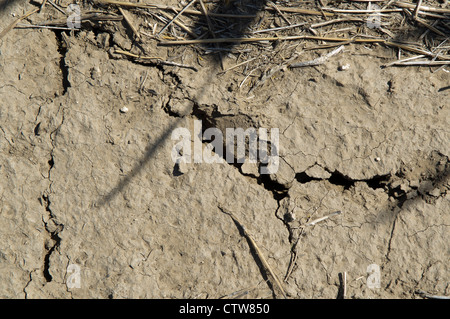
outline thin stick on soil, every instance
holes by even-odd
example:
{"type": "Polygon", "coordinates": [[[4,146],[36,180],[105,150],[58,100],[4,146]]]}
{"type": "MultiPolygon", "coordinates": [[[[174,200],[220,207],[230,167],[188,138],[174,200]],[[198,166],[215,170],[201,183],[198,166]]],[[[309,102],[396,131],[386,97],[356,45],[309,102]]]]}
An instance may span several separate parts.
{"type": "Polygon", "coordinates": [[[417,293],[423,297],[425,298],[434,299],[439,299],[446,300],[450,299],[450,296],[443,296],[430,294],[422,290],[418,290],[417,293]]]}
{"type": "MultiPolygon", "coordinates": [[[[291,13],[296,13],[310,15],[330,16],[331,16],[335,15],[333,13],[317,11],[315,10],[303,9],[292,7],[282,7],[278,6],[277,9],[282,12],[291,13]]],[[[277,11],[276,9],[270,6],[266,6],[264,10],[277,11]]]]}
{"type": "MultiPolygon", "coordinates": [[[[224,213],[230,216],[236,224],[237,223],[241,227],[243,231],[245,236],[251,244],[251,245],[262,264],[268,276],[272,278],[272,287],[277,287],[280,292],[285,299],[286,295],[283,288],[281,283],[276,275],[273,271],[256,243],[251,235],[249,234],[244,226],[235,215],[229,212],[220,206],[218,208],[224,213]]],[[[276,293],[274,288],[275,295],[276,293]]]]}
{"type": "Polygon", "coordinates": [[[69,14],[65,11],[59,6],[52,1],[50,0],[44,0],[47,2],[51,4],[49,5],[51,5],[57,10],[63,14],[67,16],[69,14]]]}
{"type": "MultiPolygon", "coordinates": [[[[86,21],[121,21],[123,18],[123,16],[117,15],[100,15],[93,13],[92,14],[88,14],[80,16],[80,22],[82,23],[86,21]]],[[[67,20],[65,19],[60,19],[58,20],[53,20],[41,22],[38,24],[41,26],[66,26],[67,24],[67,20]]]]}
{"type": "Polygon", "coordinates": [[[205,39],[187,40],[165,41],[161,41],[158,45],[181,45],[194,44],[217,43],[243,43],[254,42],[271,41],[269,42],[278,41],[308,40],[326,41],[335,42],[344,42],[348,41],[350,43],[385,43],[386,40],[379,38],[371,38],[367,39],[357,38],[338,38],[328,37],[314,36],[300,35],[298,36],[275,37],[255,38],[247,38],[243,37],[233,38],[227,38],[205,39]]]}
{"type": "Polygon", "coordinates": [[[74,30],[78,30],[75,28],[64,27],[45,25],[32,25],[20,23],[18,24],[17,24],[15,28],[18,29],[24,29],[33,28],[37,29],[39,28],[43,29],[62,30],[69,30],[67,31],[74,30]]]}
{"type": "Polygon", "coordinates": [[[225,73],[231,70],[246,64],[258,58],[256,57],[250,59],[237,64],[223,71],[218,73],[220,75],[225,73]]]}
{"type": "Polygon", "coordinates": [[[142,56],[130,53],[130,52],[119,50],[115,50],[114,53],[125,55],[131,57],[138,59],[145,60],[155,60],[155,63],[160,64],[185,68],[191,69],[197,72],[199,70],[198,69],[192,66],[173,62],[169,61],[165,61],[161,58],[160,57],[156,57],[142,56]]]}
{"type": "Polygon", "coordinates": [[[343,22],[364,22],[365,20],[358,18],[342,18],[340,19],[336,19],[330,20],[323,22],[313,24],[312,23],[310,27],[312,28],[316,28],[321,27],[332,24],[343,22]]]}
{"type": "Polygon", "coordinates": [[[114,53],[119,54],[125,55],[131,57],[146,60],[162,60],[162,58],[158,57],[143,56],[139,55],[133,54],[129,52],[121,50],[115,50],[114,53]]]}
{"type": "Polygon", "coordinates": [[[216,38],[215,32],[214,32],[212,23],[209,16],[208,11],[205,6],[203,0],[199,0],[199,1],[201,8],[202,13],[204,14],[207,22],[208,28],[210,33],[213,38],[216,38]]]}
{"type": "Polygon", "coordinates": [[[162,28],[158,34],[159,37],[170,25],[190,7],[196,0],[193,0],[187,4],[171,21],[162,28]]]}
{"type": "Polygon", "coordinates": [[[428,29],[435,33],[444,37],[447,37],[447,35],[443,32],[436,28],[432,25],[429,24],[422,19],[420,18],[416,18],[415,20],[420,24],[424,26],[428,29]]]}
{"type": "MultiPolygon", "coordinates": [[[[439,8],[426,6],[421,6],[420,9],[420,11],[425,11],[439,13],[450,14],[450,9],[443,8],[439,8]]],[[[409,3],[404,2],[396,1],[394,5],[400,8],[416,9],[417,4],[409,3]]]]}
{"type": "Polygon", "coordinates": [[[265,29],[261,30],[252,31],[252,34],[262,33],[266,32],[279,31],[294,28],[306,25],[308,23],[304,22],[301,22],[303,23],[293,24],[292,24],[288,26],[278,27],[269,29],[265,29]]]}
{"type": "Polygon", "coordinates": [[[416,53],[424,55],[431,57],[435,57],[438,59],[450,59],[450,55],[438,55],[432,52],[417,48],[407,45],[399,43],[389,41],[385,41],[384,43],[385,45],[400,48],[400,49],[416,53]]]}
{"type": "Polygon", "coordinates": [[[380,9],[382,10],[371,9],[367,10],[367,9],[358,10],[344,9],[324,8],[322,8],[323,10],[328,11],[335,13],[350,14],[366,14],[383,13],[398,12],[402,12],[402,9],[380,9]]]}
{"type": "Polygon", "coordinates": [[[340,46],[334,50],[320,57],[310,61],[294,63],[289,66],[291,68],[301,67],[310,66],[316,66],[324,63],[331,57],[337,54],[343,50],[344,46],[342,45],[340,46]]]}
{"type": "Polygon", "coordinates": [[[47,0],[44,0],[41,5],[39,9],[39,13],[42,12],[42,11],[44,8],[47,2],[47,0]]]}
{"type": "Polygon", "coordinates": [[[275,9],[278,13],[283,19],[285,21],[289,24],[287,25],[291,25],[291,23],[283,13],[283,12],[280,11],[276,5],[276,4],[270,1],[269,2],[269,6],[270,6],[275,9]]]}
{"type": "Polygon", "coordinates": [[[258,69],[259,68],[254,68],[256,69],[251,70],[245,77],[241,82],[239,86],[239,89],[241,89],[247,79],[251,76],[254,71],[258,69]]]}
{"type": "Polygon", "coordinates": [[[302,50],[306,51],[315,50],[326,49],[336,47],[343,45],[346,45],[351,43],[351,41],[345,41],[347,42],[343,42],[328,44],[312,47],[306,47],[302,50]]]}
{"type": "Polygon", "coordinates": [[[420,9],[421,3],[422,5],[422,0],[418,0],[417,3],[416,8],[414,10],[414,19],[417,19],[418,17],[418,13],[420,9]]]}
{"type": "Polygon", "coordinates": [[[39,8],[37,8],[23,15],[13,22],[3,30],[0,34],[0,39],[1,39],[12,29],[22,20],[26,18],[39,11],[39,8]]]}
{"type": "Polygon", "coordinates": [[[134,25],[133,24],[129,16],[125,12],[122,8],[118,7],[120,8],[118,8],[124,19],[130,27],[133,33],[135,34],[136,38],[140,39],[140,35],[138,31],[134,25]]]}
{"type": "Polygon", "coordinates": [[[170,20],[171,19],[173,20],[173,24],[174,23],[177,25],[192,37],[195,38],[199,37],[198,36],[197,34],[192,31],[186,26],[181,22],[179,20],[175,20],[174,17],[172,17],[167,13],[163,11],[160,12],[160,13],[170,20]]]}
{"type": "Polygon", "coordinates": [[[406,66],[442,66],[449,65],[450,63],[450,61],[410,61],[408,62],[396,62],[393,64],[391,65],[406,66]]]}
{"type": "Polygon", "coordinates": [[[337,215],[341,214],[341,211],[337,211],[330,214],[314,220],[304,225],[307,226],[313,226],[318,223],[327,219],[335,215],[337,215]]]}
{"type": "Polygon", "coordinates": [[[400,63],[413,60],[416,59],[425,57],[425,55],[418,55],[420,56],[416,56],[403,59],[392,62],[389,63],[383,66],[383,67],[387,67],[400,63]]]}

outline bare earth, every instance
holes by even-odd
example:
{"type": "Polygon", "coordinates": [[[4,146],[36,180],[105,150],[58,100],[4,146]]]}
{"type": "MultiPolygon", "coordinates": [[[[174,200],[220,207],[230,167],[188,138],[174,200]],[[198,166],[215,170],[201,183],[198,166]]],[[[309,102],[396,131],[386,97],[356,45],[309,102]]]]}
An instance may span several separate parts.
{"type": "MultiPolygon", "coordinates": [[[[380,67],[396,59],[397,51],[379,45],[352,45],[320,66],[282,69],[266,79],[246,75],[240,67],[223,73],[216,54],[205,54],[194,46],[162,47],[154,41],[142,41],[146,54],[198,69],[136,61],[115,51],[135,51],[126,22],[106,22],[101,29],[83,28],[72,35],[45,29],[12,29],[0,42],[0,298],[215,298],[235,296],[242,298],[270,298],[282,296],[238,224],[218,206],[236,215],[280,280],[287,298],[336,298],[342,294],[344,272],[346,276],[346,298],[421,298],[420,291],[443,296],[450,295],[449,267],[450,187],[450,88],[449,68],[409,67],[380,67]],[[192,128],[194,120],[202,120],[204,127],[229,128],[279,128],[280,165],[277,174],[261,175],[256,165],[194,163],[176,166],[171,159],[171,132],[178,127],[192,128]],[[304,224],[337,211],[342,212],[308,227],[304,224]],[[73,264],[79,276],[74,287],[73,264]],[[369,273],[374,264],[380,272],[369,273]]],[[[289,58],[283,52],[303,51],[290,41],[276,44],[244,45],[232,49],[253,48],[259,58],[246,65],[248,72],[267,59],[267,72],[289,58]]],[[[0,32],[22,14],[37,7],[27,1],[17,0],[0,10],[0,32]]],[[[59,15],[48,3],[44,12],[33,15],[30,21],[43,21],[59,15]]],[[[237,60],[240,53],[222,53],[225,70],[245,60],[237,60]]],[[[312,50],[301,53],[298,61],[312,60],[325,52],[312,50]]],[[[141,16],[128,12],[139,25],[141,16]]]]}

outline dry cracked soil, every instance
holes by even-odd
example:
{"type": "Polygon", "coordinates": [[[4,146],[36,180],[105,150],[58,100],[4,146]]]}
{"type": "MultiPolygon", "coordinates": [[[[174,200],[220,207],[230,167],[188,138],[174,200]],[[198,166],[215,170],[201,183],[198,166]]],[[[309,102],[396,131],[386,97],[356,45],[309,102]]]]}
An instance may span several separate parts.
{"type": "MultiPolygon", "coordinates": [[[[450,183],[449,69],[434,72],[428,67],[380,67],[396,58],[397,51],[377,45],[346,46],[343,52],[318,67],[284,68],[265,81],[233,70],[222,72],[221,62],[226,69],[238,63],[239,47],[223,54],[202,54],[203,48],[158,46],[155,41],[133,42],[127,23],[107,21],[100,28],[89,24],[74,32],[46,29],[14,28],[0,40],[0,298],[270,298],[283,296],[272,275],[278,276],[287,298],[342,298],[344,276],[346,298],[421,298],[419,291],[446,296],[450,295],[449,272],[450,183]],[[175,142],[170,136],[176,128],[186,128],[193,133],[195,120],[202,122],[202,130],[216,128],[225,133],[227,128],[278,128],[279,169],[273,174],[261,174],[261,163],[174,163],[171,156],[175,142]],[[117,53],[141,46],[151,56],[193,67],[185,67],[134,59],[117,53]],[[232,213],[239,223],[220,209],[232,213]],[[268,272],[261,255],[272,269],[268,272]]],[[[0,1],[0,31],[12,23],[16,18],[37,7],[32,1],[0,1]]],[[[48,19],[58,13],[47,4],[44,12],[32,15],[29,21],[48,19]]],[[[277,43],[264,59],[275,59],[289,44],[277,43]]],[[[301,56],[305,61],[320,54],[310,51],[301,56]]],[[[267,43],[253,46],[265,55],[267,43]]],[[[207,140],[202,142],[203,151],[210,151],[207,140]]],[[[130,13],[138,22],[140,15],[130,13]]],[[[172,5],[178,1],[160,1],[172,5]]]]}

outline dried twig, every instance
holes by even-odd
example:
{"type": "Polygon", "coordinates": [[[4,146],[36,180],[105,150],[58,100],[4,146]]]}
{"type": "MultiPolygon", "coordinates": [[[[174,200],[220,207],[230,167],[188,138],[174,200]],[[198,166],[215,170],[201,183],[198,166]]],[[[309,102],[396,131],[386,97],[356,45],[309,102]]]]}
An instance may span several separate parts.
{"type": "Polygon", "coordinates": [[[396,62],[390,65],[407,66],[436,66],[449,65],[450,63],[450,61],[446,60],[448,61],[443,60],[445,61],[418,61],[400,62],[396,62]]]}
{"type": "MultiPolygon", "coordinates": [[[[302,9],[294,7],[282,7],[278,6],[277,9],[282,12],[291,13],[296,13],[310,15],[331,16],[335,15],[332,13],[319,11],[306,9],[302,9]]],[[[266,5],[265,10],[269,10],[273,11],[273,10],[277,11],[276,9],[270,6],[267,6],[266,5]]]]}
{"type": "MultiPolygon", "coordinates": [[[[283,297],[286,298],[286,295],[283,288],[281,283],[276,275],[271,268],[258,246],[252,236],[248,232],[244,226],[242,222],[239,221],[235,215],[223,208],[222,206],[217,207],[224,213],[230,216],[236,224],[237,223],[243,230],[245,236],[251,244],[251,245],[262,264],[267,274],[272,278],[272,282],[276,284],[271,286],[275,287],[276,286],[283,297]]],[[[274,289],[274,293],[277,294],[275,291],[274,289]]]]}
{"type": "MultiPolygon", "coordinates": [[[[423,4],[420,8],[420,11],[425,11],[439,13],[450,14],[450,9],[442,8],[438,8],[427,6],[423,6],[423,4]]],[[[415,4],[398,1],[397,1],[393,4],[396,6],[400,8],[402,8],[415,9],[417,5],[415,4]]]]}
{"type": "Polygon", "coordinates": [[[434,299],[441,299],[446,300],[450,299],[450,296],[442,296],[430,294],[422,290],[418,290],[417,293],[423,297],[425,298],[434,299]]]}
{"type": "Polygon", "coordinates": [[[278,13],[283,19],[284,21],[288,23],[288,25],[291,25],[291,23],[283,13],[276,5],[276,4],[270,1],[268,2],[269,6],[270,6],[275,9],[278,13]]]}
{"type": "MultiPolygon", "coordinates": [[[[123,18],[123,16],[115,15],[107,15],[96,13],[89,13],[91,14],[86,14],[81,16],[80,18],[80,22],[89,21],[121,21],[123,18]]],[[[61,19],[59,20],[55,20],[40,22],[39,25],[42,26],[67,26],[67,19],[61,19]]]]}
{"type": "Polygon", "coordinates": [[[447,37],[447,35],[443,32],[436,28],[432,25],[429,24],[421,18],[418,18],[418,17],[414,20],[416,21],[423,26],[424,26],[433,32],[444,37],[447,37]]]}
{"type": "Polygon", "coordinates": [[[219,75],[222,74],[223,74],[231,70],[246,64],[256,59],[257,59],[257,57],[253,57],[255,58],[252,58],[246,61],[244,61],[233,66],[223,71],[218,73],[219,75]]]}
{"type": "Polygon", "coordinates": [[[39,13],[42,12],[42,11],[44,8],[47,2],[47,0],[44,0],[41,5],[39,9],[39,13]]]}
{"type": "Polygon", "coordinates": [[[37,8],[25,14],[17,19],[5,28],[0,34],[0,39],[1,39],[12,29],[22,20],[26,18],[39,11],[39,8],[37,8]]]}
{"type": "Polygon", "coordinates": [[[133,54],[129,52],[121,50],[115,50],[114,53],[119,54],[125,55],[131,57],[138,59],[145,60],[155,60],[155,63],[157,63],[170,66],[174,66],[191,69],[197,72],[199,70],[198,69],[192,66],[173,62],[169,61],[164,61],[162,58],[158,57],[141,56],[139,55],[133,54]]]}
{"type": "Polygon", "coordinates": [[[266,32],[279,31],[283,30],[290,29],[297,27],[303,26],[307,24],[306,22],[301,22],[303,23],[293,24],[292,24],[288,26],[279,27],[267,29],[261,30],[252,31],[252,34],[262,33],[266,32]]]}
{"type": "Polygon", "coordinates": [[[337,211],[330,214],[316,219],[312,221],[305,224],[305,226],[313,226],[318,223],[327,219],[335,215],[337,215],[341,214],[341,211],[337,211]]]}
{"type": "Polygon", "coordinates": [[[421,3],[422,5],[422,0],[418,0],[417,3],[416,8],[414,10],[414,19],[417,19],[418,17],[418,13],[420,9],[421,3]]]}
{"type": "Polygon", "coordinates": [[[205,39],[188,40],[166,41],[162,41],[158,44],[163,45],[180,45],[193,44],[216,43],[247,43],[251,42],[274,41],[280,41],[305,40],[315,40],[322,41],[339,42],[348,41],[348,43],[383,43],[387,41],[385,39],[379,38],[364,39],[360,38],[336,38],[330,37],[312,36],[301,35],[297,36],[275,37],[253,38],[240,37],[236,38],[227,38],[205,39]]]}
{"type": "Polygon", "coordinates": [[[404,50],[424,55],[431,57],[435,57],[439,59],[450,59],[450,55],[438,55],[435,53],[425,50],[418,48],[413,47],[409,45],[399,43],[391,41],[385,41],[384,44],[390,46],[400,48],[404,50]]]}
{"type": "Polygon", "coordinates": [[[171,21],[162,28],[158,34],[159,37],[170,25],[190,7],[196,0],[192,0],[174,17],[171,21]]]}
{"type": "Polygon", "coordinates": [[[186,26],[181,22],[179,20],[175,20],[174,17],[172,17],[167,13],[163,11],[161,11],[162,16],[163,15],[170,20],[173,20],[173,23],[177,24],[178,26],[191,36],[191,37],[196,38],[198,37],[198,35],[192,31],[186,26]]]}
{"type": "Polygon", "coordinates": [[[68,13],[59,6],[52,1],[50,0],[44,0],[44,2],[46,2],[50,3],[50,6],[51,4],[54,8],[60,12],[65,15],[68,15],[68,13]]]}
{"type": "Polygon", "coordinates": [[[383,67],[387,67],[400,63],[413,60],[416,59],[425,57],[425,55],[421,55],[417,56],[411,57],[403,59],[402,59],[392,62],[389,63],[383,66],[383,67]]]}
{"type": "Polygon", "coordinates": [[[344,9],[326,8],[322,8],[323,10],[335,13],[348,14],[365,14],[382,13],[401,12],[402,12],[402,9],[364,9],[360,10],[344,9]]]}
{"type": "Polygon", "coordinates": [[[344,22],[365,22],[365,20],[358,18],[339,18],[341,19],[336,19],[330,20],[323,22],[319,23],[311,24],[310,28],[316,28],[321,27],[332,24],[344,22]]]}
{"type": "Polygon", "coordinates": [[[320,57],[310,61],[294,63],[289,66],[291,68],[301,67],[310,66],[316,66],[324,63],[331,57],[337,54],[343,50],[344,46],[342,45],[330,52],[320,57]]]}
{"type": "Polygon", "coordinates": [[[136,38],[140,39],[140,35],[138,31],[132,22],[130,17],[125,12],[122,8],[118,7],[120,8],[118,8],[124,19],[130,27],[133,33],[135,34],[136,38]]]}
{"type": "Polygon", "coordinates": [[[15,28],[18,29],[26,29],[30,28],[39,29],[44,29],[61,30],[68,30],[68,31],[72,30],[76,30],[76,29],[68,27],[53,26],[47,25],[35,25],[19,23],[20,24],[17,24],[15,28]]]}

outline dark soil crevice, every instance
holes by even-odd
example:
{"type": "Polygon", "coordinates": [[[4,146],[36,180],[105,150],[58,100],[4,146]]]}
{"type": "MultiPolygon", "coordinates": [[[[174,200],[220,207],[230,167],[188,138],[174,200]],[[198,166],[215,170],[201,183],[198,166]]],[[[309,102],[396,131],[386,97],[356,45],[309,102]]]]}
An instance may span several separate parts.
{"type": "Polygon", "coordinates": [[[31,283],[32,279],[32,275],[35,270],[31,270],[33,271],[30,271],[29,275],[29,279],[25,286],[24,285],[23,291],[24,295],[24,299],[27,299],[28,298],[28,294],[26,290],[30,283],[31,283]]]}
{"type": "MultiPolygon", "coordinates": [[[[233,163],[228,163],[228,164],[237,168],[240,174],[249,178],[256,179],[257,183],[262,186],[267,190],[271,192],[274,199],[278,201],[284,198],[288,195],[288,189],[284,186],[274,181],[266,174],[259,174],[259,177],[252,174],[247,174],[243,173],[241,168],[244,163],[238,163],[236,157],[233,163]]],[[[210,111],[211,115],[203,108],[202,108],[196,103],[194,103],[193,111],[190,115],[197,119],[202,121],[202,136],[206,129],[211,128],[217,127],[217,123],[216,118],[223,116],[214,108],[210,111]]],[[[222,157],[226,163],[226,142],[224,137],[222,152],[222,157]]],[[[212,141],[206,140],[202,140],[203,143],[209,143],[212,141]]]]}
{"type": "Polygon", "coordinates": [[[54,167],[55,163],[54,151],[55,145],[55,138],[58,131],[64,122],[64,113],[63,111],[61,122],[56,129],[49,134],[52,147],[50,154],[50,158],[48,161],[49,168],[48,169],[48,175],[47,177],[50,183],[47,191],[42,195],[41,202],[44,205],[48,218],[46,222],[43,216],[42,220],[46,231],[48,235],[48,238],[44,245],[45,253],[44,257],[43,274],[44,277],[47,282],[51,282],[53,278],[50,272],[51,261],[50,260],[51,256],[56,249],[58,249],[61,243],[61,239],[58,234],[64,229],[64,225],[58,222],[54,214],[51,209],[51,202],[49,197],[49,193],[51,192],[52,181],[51,176],[51,172],[54,167]]]}
{"type": "Polygon", "coordinates": [[[325,179],[312,177],[305,172],[301,172],[296,174],[295,178],[299,183],[304,184],[313,181],[322,180],[326,180],[330,183],[334,185],[341,186],[346,190],[354,186],[356,182],[365,182],[370,187],[374,189],[381,188],[386,188],[387,184],[390,179],[391,175],[390,174],[382,175],[376,175],[371,178],[367,179],[353,179],[347,176],[336,170],[335,171],[331,171],[325,168],[325,170],[331,174],[330,177],[325,179]]]}
{"type": "Polygon", "coordinates": [[[62,95],[66,94],[69,87],[71,87],[71,84],[69,80],[69,68],[66,64],[65,60],[67,51],[67,45],[63,37],[63,31],[55,30],[54,29],[54,33],[56,37],[58,46],[58,51],[61,56],[59,63],[59,66],[61,70],[62,76],[62,86],[63,88],[62,95]]]}
{"type": "Polygon", "coordinates": [[[44,195],[43,194],[42,198],[45,204],[45,209],[50,217],[48,221],[43,220],[44,225],[45,229],[49,235],[50,239],[48,243],[45,248],[46,252],[44,257],[43,274],[44,277],[47,282],[50,282],[54,279],[50,273],[50,258],[53,252],[59,247],[61,242],[61,238],[59,237],[59,233],[63,230],[64,226],[63,224],[57,222],[50,208],[51,203],[48,196],[44,195]]]}

